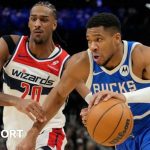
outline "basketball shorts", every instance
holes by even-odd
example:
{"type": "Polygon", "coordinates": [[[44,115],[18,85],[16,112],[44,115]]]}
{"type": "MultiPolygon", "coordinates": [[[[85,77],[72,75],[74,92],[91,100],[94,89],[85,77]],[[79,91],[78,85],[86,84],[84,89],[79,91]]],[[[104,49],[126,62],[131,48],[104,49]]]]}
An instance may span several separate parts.
{"type": "Polygon", "coordinates": [[[37,149],[35,150],[52,150],[49,146],[45,146],[37,149]]]}
{"type": "Polygon", "coordinates": [[[50,131],[48,130],[43,131],[38,137],[36,143],[36,150],[64,150],[65,146],[67,142],[65,133],[63,129],[61,128],[55,128],[50,131]]]}
{"type": "Polygon", "coordinates": [[[143,130],[143,132],[134,137],[135,136],[130,136],[125,142],[117,146],[116,145],[116,150],[150,150],[150,128],[145,128],[147,129],[143,130]]]}
{"type": "MultiPolygon", "coordinates": [[[[63,128],[53,128],[55,129],[45,130],[38,136],[36,143],[36,150],[64,150],[64,148],[67,142],[65,133],[64,132],[63,128]]],[[[22,138],[11,138],[7,139],[7,150],[16,150],[16,146],[23,140],[23,136],[22,138]]]]}

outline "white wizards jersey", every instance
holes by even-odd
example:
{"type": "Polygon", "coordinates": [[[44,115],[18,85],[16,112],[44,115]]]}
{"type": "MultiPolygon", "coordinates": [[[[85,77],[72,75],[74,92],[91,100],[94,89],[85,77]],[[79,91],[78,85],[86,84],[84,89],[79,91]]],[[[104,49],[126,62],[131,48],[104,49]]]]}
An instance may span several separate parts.
{"type": "MultiPolygon", "coordinates": [[[[60,79],[61,74],[65,63],[69,56],[66,51],[65,51],[61,48],[56,46],[54,50],[50,56],[48,58],[44,59],[39,59],[35,58],[29,49],[28,38],[29,37],[22,36],[20,39],[15,51],[11,58],[5,65],[3,69],[4,69],[3,80],[4,78],[3,89],[4,93],[16,96],[21,97],[24,99],[32,99],[39,102],[42,105],[46,97],[53,87],[55,87],[60,79]]],[[[29,117],[22,113],[17,110],[16,108],[12,107],[4,107],[3,117],[4,127],[5,130],[23,130],[23,135],[25,135],[28,130],[32,127],[33,121],[31,121],[29,117]]],[[[53,128],[60,128],[64,127],[65,121],[65,117],[62,111],[64,107],[63,105],[58,112],[47,124],[44,128],[43,130],[53,128]]]]}

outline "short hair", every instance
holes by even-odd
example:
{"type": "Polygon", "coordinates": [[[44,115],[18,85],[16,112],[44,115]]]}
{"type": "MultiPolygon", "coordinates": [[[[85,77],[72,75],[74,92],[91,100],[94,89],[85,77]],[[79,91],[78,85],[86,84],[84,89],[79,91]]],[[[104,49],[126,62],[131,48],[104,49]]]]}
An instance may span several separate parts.
{"type": "Polygon", "coordinates": [[[114,14],[110,13],[102,12],[104,13],[100,13],[91,17],[87,23],[86,27],[89,28],[97,27],[102,26],[105,28],[112,28],[118,32],[122,33],[121,32],[121,24],[119,20],[114,14]]]}
{"type": "Polygon", "coordinates": [[[35,3],[32,8],[35,6],[39,6],[38,5],[47,7],[52,10],[53,15],[56,20],[57,20],[57,11],[54,5],[52,4],[48,1],[40,1],[36,3],[35,3]]]}

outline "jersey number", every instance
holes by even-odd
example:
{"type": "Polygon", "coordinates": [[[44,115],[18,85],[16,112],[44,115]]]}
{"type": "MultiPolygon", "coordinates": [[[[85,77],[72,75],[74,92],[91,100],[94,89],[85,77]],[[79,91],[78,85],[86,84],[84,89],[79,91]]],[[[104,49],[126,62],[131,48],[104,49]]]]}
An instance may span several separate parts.
{"type": "Polygon", "coordinates": [[[32,87],[32,89],[29,84],[25,82],[21,82],[21,87],[25,89],[21,97],[22,98],[24,99],[29,93],[30,91],[30,87],[31,89],[31,99],[36,100],[38,103],[39,101],[42,90],[42,87],[40,86],[36,86],[36,85],[32,87]]]}

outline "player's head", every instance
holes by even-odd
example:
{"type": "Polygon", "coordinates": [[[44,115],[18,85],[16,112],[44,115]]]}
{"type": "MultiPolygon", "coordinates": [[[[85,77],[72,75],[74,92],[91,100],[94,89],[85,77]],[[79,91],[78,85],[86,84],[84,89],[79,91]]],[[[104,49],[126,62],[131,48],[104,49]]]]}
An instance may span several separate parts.
{"type": "Polygon", "coordinates": [[[110,13],[101,13],[99,14],[94,16],[90,18],[87,24],[86,39],[87,37],[88,45],[89,49],[92,51],[93,57],[97,64],[102,65],[107,65],[118,49],[119,44],[120,46],[121,40],[121,27],[120,22],[116,16],[110,13]]]}
{"type": "Polygon", "coordinates": [[[55,7],[55,6],[50,3],[46,1],[41,1],[37,3],[31,8],[30,14],[28,26],[29,26],[31,34],[30,37],[36,44],[40,44],[45,42],[51,38],[52,40],[52,35],[54,30],[56,29],[57,25],[57,13],[55,7]]]}

